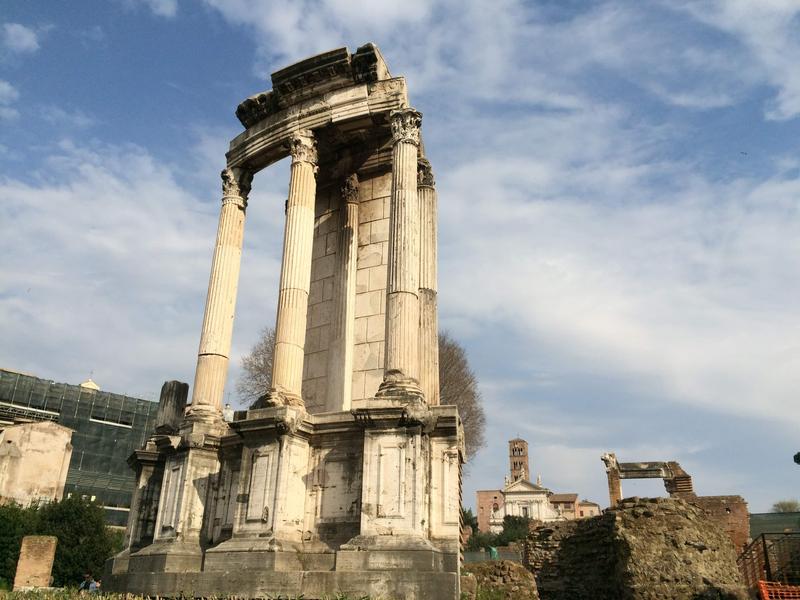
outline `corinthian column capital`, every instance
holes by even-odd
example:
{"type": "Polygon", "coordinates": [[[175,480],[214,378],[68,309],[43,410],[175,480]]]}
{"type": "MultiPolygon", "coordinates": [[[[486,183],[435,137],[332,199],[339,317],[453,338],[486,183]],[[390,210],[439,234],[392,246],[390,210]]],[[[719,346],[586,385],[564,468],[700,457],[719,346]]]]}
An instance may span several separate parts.
{"type": "Polygon", "coordinates": [[[231,203],[237,205],[242,209],[246,208],[249,194],[253,177],[253,171],[238,167],[229,168],[223,169],[221,173],[222,185],[222,201],[223,205],[231,203]]]}
{"type": "Polygon", "coordinates": [[[435,187],[435,182],[433,172],[430,162],[424,158],[420,158],[418,161],[418,169],[417,173],[418,177],[418,186],[435,187]]]}
{"type": "Polygon", "coordinates": [[[354,173],[347,177],[342,184],[341,189],[342,198],[345,203],[358,203],[358,198],[359,182],[357,174],[354,173]]]}
{"type": "Polygon", "coordinates": [[[318,158],[316,141],[313,134],[310,130],[300,130],[292,135],[288,142],[289,150],[293,163],[300,162],[306,162],[316,166],[318,162],[318,158]]]}
{"type": "Polygon", "coordinates": [[[394,144],[401,142],[413,143],[418,146],[420,142],[420,129],[422,117],[422,113],[412,108],[408,107],[390,112],[390,122],[394,144]]]}

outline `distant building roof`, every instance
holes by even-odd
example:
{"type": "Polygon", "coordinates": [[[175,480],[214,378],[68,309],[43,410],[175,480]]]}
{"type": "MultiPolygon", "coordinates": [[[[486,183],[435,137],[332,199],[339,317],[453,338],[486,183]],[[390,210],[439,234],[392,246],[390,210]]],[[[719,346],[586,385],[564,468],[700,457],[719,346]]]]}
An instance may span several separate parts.
{"type": "Polygon", "coordinates": [[[585,506],[586,505],[590,505],[595,506],[599,508],[600,504],[596,503],[585,499],[581,501],[580,500],[579,505],[585,506]]]}
{"type": "Polygon", "coordinates": [[[577,502],[578,497],[578,493],[566,493],[562,494],[553,494],[549,496],[549,502],[577,502]]]}
{"type": "Polygon", "coordinates": [[[79,384],[81,388],[91,389],[97,391],[101,390],[100,389],[99,385],[97,385],[90,377],[89,379],[79,384]]]}
{"type": "Polygon", "coordinates": [[[11,369],[3,367],[0,367],[0,370],[16,374],[23,375],[31,377],[37,377],[34,374],[27,372],[11,369]]]}

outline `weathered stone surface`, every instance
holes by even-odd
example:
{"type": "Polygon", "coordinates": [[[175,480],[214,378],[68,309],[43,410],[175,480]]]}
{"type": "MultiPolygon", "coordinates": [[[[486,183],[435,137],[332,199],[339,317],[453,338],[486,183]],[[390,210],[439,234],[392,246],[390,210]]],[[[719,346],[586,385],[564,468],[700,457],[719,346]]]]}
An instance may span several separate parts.
{"type": "Polygon", "coordinates": [[[0,503],[13,502],[26,506],[33,502],[58,500],[62,498],[72,451],[72,430],[54,422],[46,421],[8,426],[0,432],[0,503]]]}
{"type": "Polygon", "coordinates": [[[52,568],[58,539],[54,536],[25,536],[22,541],[14,583],[14,590],[16,591],[50,586],[52,568]]]}
{"type": "Polygon", "coordinates": [[[465,565],[463,571],[475,577],[475,594],[482,593],[492,598],[514,600],[538,600],[539,596],[534,576],[523,566],[513,561],[493,561],[489,562],[475,563],[465,565]]]}
{"type": "Polygon", "coordinates": [[[738,554],[747,546],[750,535],[750,519],[747,502],[740,496],[734,495],[732,496],[700,496],[685,499],[690,503],[704,510],[710,519],[717,523],[729,536],[738,554]]]}
{"type": "Polygon", "coordinates": [[[191,405],[188,412],[193,418],[200,420],[221,420],[222,398],[227,374],[238,285],[247,201],[253,174],[251,170],[237,167],[224,169],[221,173],[222,187],[222,201],[202,328],[191,405]]]}
{"type": "Polygon", "coordinates": [[[680,499],[656,498],[647,499],[632,498],[624,500],[601,516],[540,527],[529,537],[526,549],[526,560],[536,576],[540,596],[544,600],[577,600],[587,598],[595,600],[696,600],[705,599],[744,600],[747,596],[736,565],[734,550],[725,532],[699,508],[691,505],[680,499]]]}
{"type": "Polygon", "coordinates": [[[188,384],[174,380],[164,382],[161,390],[156,420],[156,433],[173,434],[177,432],[179,428],[185,412],[189,388],[188,384]]]}

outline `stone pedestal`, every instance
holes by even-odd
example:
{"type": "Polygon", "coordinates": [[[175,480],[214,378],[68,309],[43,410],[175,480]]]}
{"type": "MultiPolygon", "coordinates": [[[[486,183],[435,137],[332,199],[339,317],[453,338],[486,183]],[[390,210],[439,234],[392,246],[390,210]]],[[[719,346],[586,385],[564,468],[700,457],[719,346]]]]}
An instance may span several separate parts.
{"type": "Polygon", "coordinates": [[[165,456],[165,475],[160,497],[156,538],[150,545],[110,561],[103,588],[142,594],[176,594],[190,589],[198,596],[226,593],[248,596],[287,595],[321,599],[337,591],[376,597],[457,600],[459,563],[458,526],[462,433],[455,406],[428,407],[418,399],[408,402],[377,398],[371,408],[312,416],[298,408],[283,406],[251,410],[218,438],[192,429],[190,436],[159,438],[158,452],[165,456]],[[230,521],[230,532],[220,540],[217,533],[230,521]]]}
{"type": "Polygon", "coordinates": [[[218,452],[220,438],[228,432],[225,424],[199,422],[186,420],[178,436],[164,436],[157,439],[159,453],[164,456],[164,470],[152,543],[129,555],[129,570],[149,572],[174,572],[200,570],[205,549],[208,544],[206,506],[212,502],[211,492],[220,467],[218,452]]]}

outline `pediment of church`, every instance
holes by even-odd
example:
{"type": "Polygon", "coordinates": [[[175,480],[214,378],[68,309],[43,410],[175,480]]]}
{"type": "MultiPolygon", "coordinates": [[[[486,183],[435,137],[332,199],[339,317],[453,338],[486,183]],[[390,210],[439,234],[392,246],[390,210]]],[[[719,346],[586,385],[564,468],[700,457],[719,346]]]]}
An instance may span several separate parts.
{"type": "Polygon", "coordinates": [[[527,480],[521,479],[510,484],[504,489],[504,494],[517,493],[542,493],[546,494],[550,492],[548,489],[542,486],[537,485],[527,480]]]}

